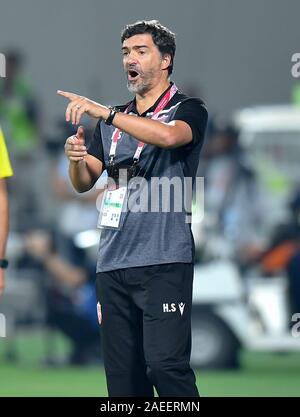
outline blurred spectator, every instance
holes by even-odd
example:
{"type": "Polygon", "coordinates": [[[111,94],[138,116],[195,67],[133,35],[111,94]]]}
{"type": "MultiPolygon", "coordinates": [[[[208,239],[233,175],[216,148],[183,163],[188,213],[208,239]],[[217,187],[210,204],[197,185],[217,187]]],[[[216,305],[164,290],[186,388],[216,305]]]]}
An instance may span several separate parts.
{"type": "Polygon", "coordinates": [[[291,309],[291,314],[300,312],[300,188],[294,192],[289,204],[290,216],[285,223],[278,225],[275,229],[268,248],[261,258],[260,263],[262,269],[266,274],[271,275],[285,271],[286,271],[289,283],[289,289],[291,309]]]}
{"type": "Polygon", "coordinates": [[[0,121],[7,141],[7,145],[10,152],[13,164],[16,170],[16,174],[12,181],[12,192],[10,196],[12,210],[13,228],[16,230],[26,230],[26,227],[31,224],[33,218],[38,221],[43,216],[42,201],[40,197],[41,191],[47,189],[44,182],[47,177],[39,172],[45,163],[43,156],[40,128],[40,118],[41,112],[34,93],[33,88],[27,81],[23,68],[24,58],[19,51],[8,50],[5,55],[6,57],[6,78],[0,79],[0,121]]]}
{"type": "Polygon", "coordinates": [[[5,276],[4,271],[7,266],[7,262],[5,258],[6,243],[8,234],[9,215],[8,202],[8,196],[7,194],[5,178],[12,176],[13,172],[10,163],[5,144],[4,137],[0,126],[0,296],[3,294],[5,285],[5,276]]]}
{"type": "MultiPolygon", "coordinates": [[[[26,236],[25,241],[26,254],[20,266],[24,266],[31,262],[35,263],[43,275],[49,276],[49,281],[46,286],[47,325],[51,328],[59,330],[68,337],[72,344],[72,351],[68,363],[82,365],[99,359],[100,353],[99,328],[96,307],[96,300],[94,288],[94,260],[90,261],[83,250],[75,246],[72,240],[68,240],[70,258],[66,259],[57,252],[56,243],[62,236],[53,236],[49,233],[44,231],[33,231],[26,236]]],[[[49,364],[55,363],[54,358],[49,358],[49,364]]]]}
{"type": "Polygon", "coordinates": [[[229,254],[234,258],[242,270],[258,256],[262,247],[260,241],[259,234],[264,214],[264,208],[263,197],[253,169],[248,165],[243,151],[239,145],[238,138],[238,132],[232,126],[215,127],[204,146],[202,159],[199,165],[198,175],[205,177],[205,219],[214,231],[225,239],[229,254]]]}
{"type": "Polygon", "coordinates": [[[36,101],[33,94],[32,88],[22,74],[23,58],[20,52],[16,51],[9,51],[5,54],[6,58],[6,78],[0,81],[0,118],[7,136],[12,144],[13,151],[18,154],[32,151],[37,143],[38,133],[38,109],[36,101]]]}

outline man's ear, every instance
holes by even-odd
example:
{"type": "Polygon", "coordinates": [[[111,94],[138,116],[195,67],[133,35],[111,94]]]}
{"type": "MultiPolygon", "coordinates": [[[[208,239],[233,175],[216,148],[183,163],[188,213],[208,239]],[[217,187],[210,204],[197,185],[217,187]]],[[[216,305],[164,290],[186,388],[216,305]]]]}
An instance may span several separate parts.
{"type": "Polygon", "coordinates": [[[162,70],[164,70],[168,68],[171,64],[172,58],[171,60],[171,55],[166,53],[162,57],[162,70]]]}

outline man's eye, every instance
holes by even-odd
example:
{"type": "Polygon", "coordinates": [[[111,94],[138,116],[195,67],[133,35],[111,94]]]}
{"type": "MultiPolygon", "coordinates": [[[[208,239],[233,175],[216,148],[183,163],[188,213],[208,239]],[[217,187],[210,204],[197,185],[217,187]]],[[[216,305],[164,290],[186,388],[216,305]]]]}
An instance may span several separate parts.
{"type": "Polygon", "coordinates": [[[127,56],[128,54],[128,52],[123,52],[123,56],[127,56]]]}
{"type": "Polygon", "coordinates": [[[145,53],[145,51],[139,51],[140,56],[141,55],[144,55],[145,53]]]}

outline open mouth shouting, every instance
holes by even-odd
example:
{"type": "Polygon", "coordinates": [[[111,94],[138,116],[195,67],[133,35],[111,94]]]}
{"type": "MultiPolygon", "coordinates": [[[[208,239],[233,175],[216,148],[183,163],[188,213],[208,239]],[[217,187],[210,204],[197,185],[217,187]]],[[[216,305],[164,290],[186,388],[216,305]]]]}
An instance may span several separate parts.
{"type": "Polygon", "coordinates": [[[140,74],[139,72],[135,70],[129,69],[127,73],[128,81],[130,81],[130,82],[138,80],[139,76],[140,78],[140,74]]]}

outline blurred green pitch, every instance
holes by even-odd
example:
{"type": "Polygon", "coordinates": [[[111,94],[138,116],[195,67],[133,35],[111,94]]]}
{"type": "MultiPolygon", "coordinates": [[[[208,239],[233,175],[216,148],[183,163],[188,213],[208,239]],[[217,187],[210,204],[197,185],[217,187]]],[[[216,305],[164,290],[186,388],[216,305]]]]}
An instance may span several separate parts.
{"type": "MultiPolygon", "coordinates": [[[[58,369],[42,367],[41,360],[45,352],[45,339],[38,333],[19,335],[16,339],[16,350],[20,357],[20,362],[16,364],[11,364],[4,361],[4,351],[7,339],[0,339],[0,396],[90,396],[103,397],[107,396],[105,376],[103,367],[97,366],[81,368],[77,367],[71,367],[58,369]]],[[[291,354],[272,354],[243,352],[242,357],[242,369],[238,371],[196,371],[197,381],[200,392],[204,396],[300,396],[300,355],[295,353],[291,354]]],[[[68,349],[68,344],[60,337],[56,348],[59,355],[64,355],[68,349]]]]}

